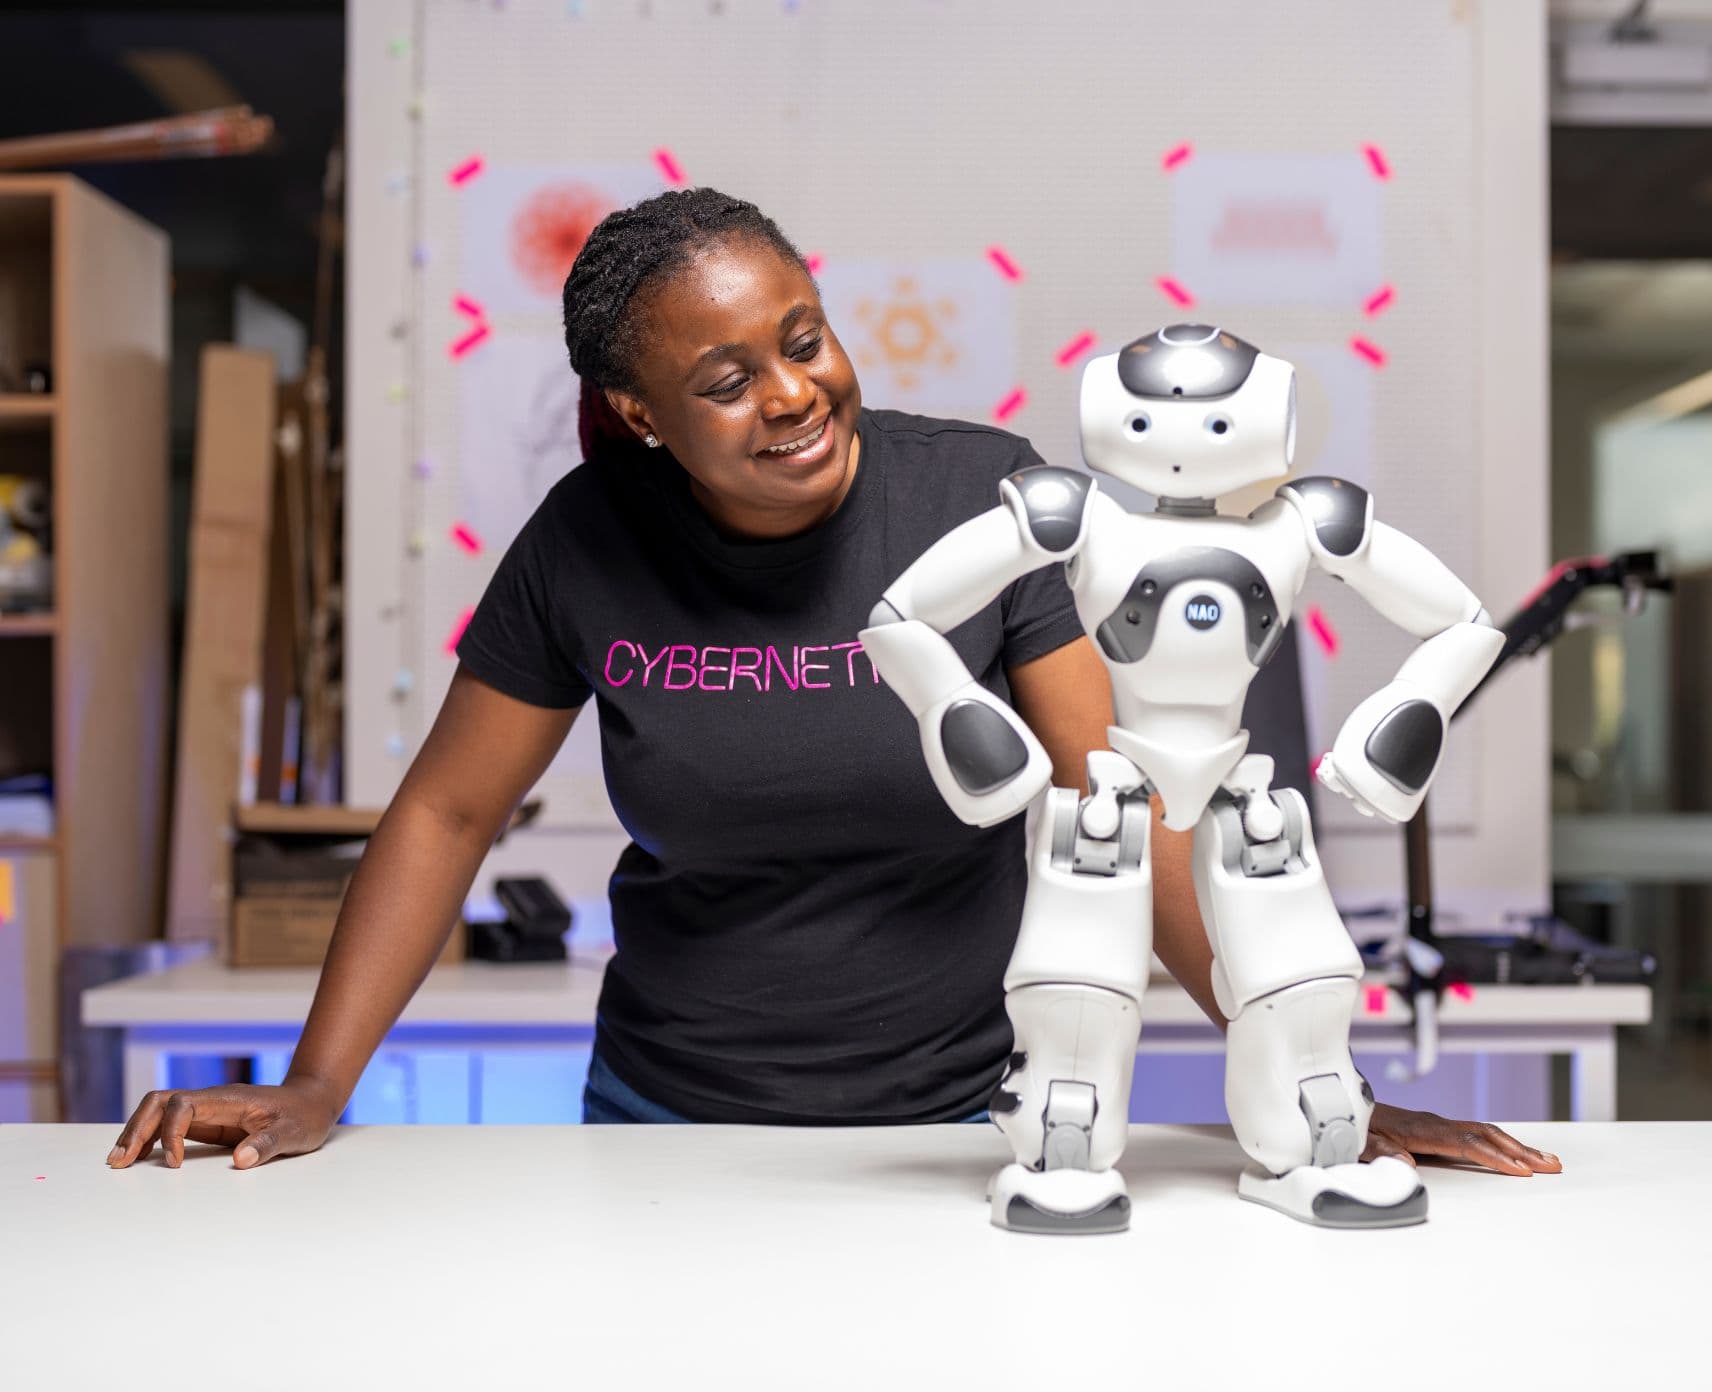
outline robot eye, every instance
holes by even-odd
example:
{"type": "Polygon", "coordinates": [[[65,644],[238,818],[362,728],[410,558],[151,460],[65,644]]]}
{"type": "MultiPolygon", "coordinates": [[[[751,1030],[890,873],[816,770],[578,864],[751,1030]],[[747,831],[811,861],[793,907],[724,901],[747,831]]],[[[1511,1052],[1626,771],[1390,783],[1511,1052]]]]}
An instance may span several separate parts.
{"type": "Polygon", "coordinates": [[[1150,417],[1144,412],[1139,412],[1128,420],[1128,428],[1132,434],[1139,436],[1144,435],[1151,429],[1150,417]]]}
{"type": "Polygon", "coordinates": [[[1228,415],[1221,413],[1215,413],[1208,416],[1203,424],[1210,435],[1223,436],[1234,430],[1234,424],[1228,415]]]}

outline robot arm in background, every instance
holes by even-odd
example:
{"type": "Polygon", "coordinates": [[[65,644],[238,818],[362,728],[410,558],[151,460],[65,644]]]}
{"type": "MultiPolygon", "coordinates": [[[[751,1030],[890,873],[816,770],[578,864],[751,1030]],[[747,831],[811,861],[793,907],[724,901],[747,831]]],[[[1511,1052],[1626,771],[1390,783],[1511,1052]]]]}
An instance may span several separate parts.
{"type": "Polygon", "coordinates": [[[1047,466],[1022,470],[1000,483],[1002,504],[958,526],[933,545],[887,588],[858,637],[876,669],[917,718],[926,762],[939,790],[954,813],[969,825],[991,826],[1012,816],[1034,799],[1051,781],[1051,762],[1040,742],[1011,707],[980,685],[943,635],[990,603],[1008,584],[1049,563],[1069,561],[1083,545],[1094,481],[1084,473],[1047,466]]]}
{"type": "Polygon", "coordinates": [[[1494,664],[1505,641],[1476,596],[1433,554],[1405,534],[1373,520],[1372,500],[1364,489],[1339,479],[1319,477],[1293,480],[1279,488],[1278,496],[1295,508],[1303,523],[1316,565],[1349,584],[1386,618],[1425,641],[1402,664],[1394,680],[1356,706],[1315,772],[1322,784],[1350,798],[1359,811],[1401,823],[1415,814],[1441,762],[1448,720],[1494,664]]]}

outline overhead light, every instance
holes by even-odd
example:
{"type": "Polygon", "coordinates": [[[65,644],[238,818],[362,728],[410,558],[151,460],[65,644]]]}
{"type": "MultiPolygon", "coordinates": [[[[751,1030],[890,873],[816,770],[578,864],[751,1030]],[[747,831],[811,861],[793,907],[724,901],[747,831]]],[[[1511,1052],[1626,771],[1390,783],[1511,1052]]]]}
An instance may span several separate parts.
{"type": "Polygon", "coordinates": [[[1712,370],[1708,370],[1656,394],[1615,414],[1612,420],[1660,423],[1696,412],[1712,404],[1712,370]]]}

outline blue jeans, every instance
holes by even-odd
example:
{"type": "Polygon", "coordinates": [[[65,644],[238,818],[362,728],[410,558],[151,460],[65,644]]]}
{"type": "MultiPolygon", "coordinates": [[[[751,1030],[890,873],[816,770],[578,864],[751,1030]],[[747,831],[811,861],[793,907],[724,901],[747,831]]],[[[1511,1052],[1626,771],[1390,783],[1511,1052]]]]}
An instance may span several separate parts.
{"type": "MultiPolygon", "coordinates": [[[[642,1096],[617,1077],[597,1051],[591,1059],[583,1097],[583,1123],[588,1124],[688,1124],[688,1119],[642,1096]]],[[[989,1112],[983,1110],[962,1120],[968,1124],[990,1121],[989,1112]]]]}

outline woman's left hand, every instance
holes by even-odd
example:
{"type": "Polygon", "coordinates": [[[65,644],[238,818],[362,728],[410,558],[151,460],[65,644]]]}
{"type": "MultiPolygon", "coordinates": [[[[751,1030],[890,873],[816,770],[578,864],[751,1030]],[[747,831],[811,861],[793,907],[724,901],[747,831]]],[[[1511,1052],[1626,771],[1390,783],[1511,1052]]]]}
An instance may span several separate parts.
{"type": "Polygon", "coordinates": [[[1392,1155],[1413,1165],[1422,1156],[1452,1160],[1515,1176],[1560,1172],[1563,1166],[1556,1156],[1528,1147],[1490,1123],[1456,1121],[1427,1112],[1404,1109],[1376,1102],[1369,1124],[1369,1137],[1362,1161],[1392,1155]]]}

